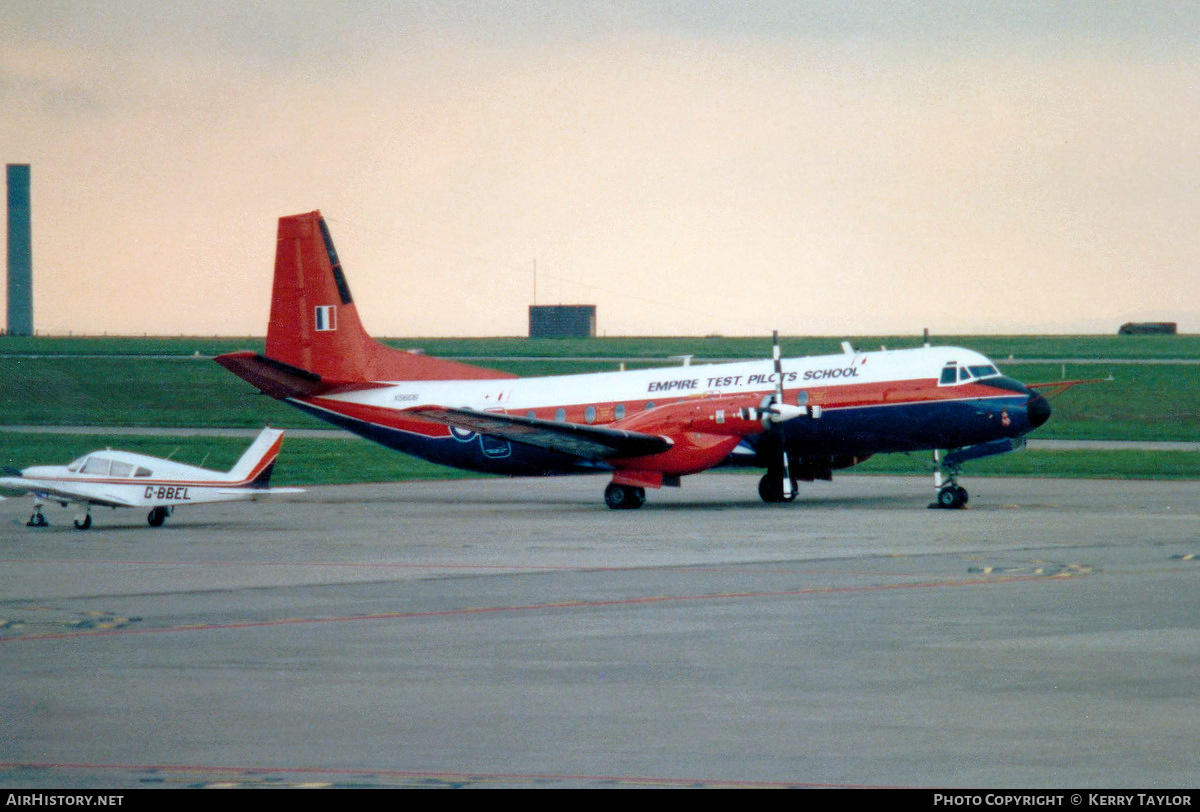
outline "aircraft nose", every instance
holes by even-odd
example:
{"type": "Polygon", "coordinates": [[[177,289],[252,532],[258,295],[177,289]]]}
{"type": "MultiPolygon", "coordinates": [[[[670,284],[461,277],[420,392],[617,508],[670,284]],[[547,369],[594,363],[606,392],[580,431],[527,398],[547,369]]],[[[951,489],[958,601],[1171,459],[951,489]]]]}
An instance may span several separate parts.
{"type": "Polygon", "coordinates": [[[1028,420],[1032,428],[1036,428],[1042,425],[1048,420],[1051,415],[1051,407],[1047,399],[1040,393],[1036,391],[1031,391],[1026,406],[1028,420]]]}

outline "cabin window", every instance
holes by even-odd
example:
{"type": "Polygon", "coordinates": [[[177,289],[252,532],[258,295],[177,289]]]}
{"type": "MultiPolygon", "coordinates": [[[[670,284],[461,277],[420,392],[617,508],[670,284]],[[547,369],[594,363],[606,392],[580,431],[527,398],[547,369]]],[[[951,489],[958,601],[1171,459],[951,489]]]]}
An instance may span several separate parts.
{"type": "Polygon", "coordinates": [[[560,407],[556,410],[555,415],[555,421],[560,422],[566,422],[566,413],[565,409],[560,407]]]}
{"type": "Polygon", "coordinates": [[[647,411],[654,409],[656,405],[653,401],[647,401],[644,406],[644,410],[647,411]]]}
{"type": "Polygon", "coordinates": [[[585,411],[585,419],[588,424],[594,423],[597,413],[595,405],[589,405],[585,411]]]}
{"type": "Polygon", "coordinates": [[[796,395],[796,405],[803,406],[807,405],[809,398],[809,393],[805,390],[800,390],[796,395]]]}
{"type": "Polygon", "coordinates": [[[616,420],[621,420],[625,418],[626,414],[626,408],[624,404],[617,404],[614,411],[614,415],[616,420]]]}
{"type": "Polygon", "coordinates": [[[532,409],[528,411],[526,416],[529,418],[534,419],[536,418],[536,412],[532,409]]]}
{"type": "Polygon", "coordinates": [[[136,470],[134,477],[152,477],[152,471],[144,467],[139,466],[136,470]]]}
{"type": "Polygon", "coordinates": [[[128,463],[113,461],[111,466],[110,473],[112,476],[119,477],[131,477],[133,472],[134,466],[128,463]]]}
{"type": "Polygon", "coordinates": [[[107,475],[109,471],[110,460],[104,458],[94,457],[90,457],[84,464],[80,473],[95,475],[107,475]]]}

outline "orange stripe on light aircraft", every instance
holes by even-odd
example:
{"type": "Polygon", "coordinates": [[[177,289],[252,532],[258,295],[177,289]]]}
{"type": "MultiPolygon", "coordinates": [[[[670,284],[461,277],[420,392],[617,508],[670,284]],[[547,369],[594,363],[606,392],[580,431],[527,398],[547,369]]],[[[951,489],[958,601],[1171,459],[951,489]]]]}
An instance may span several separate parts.
{"type": "Polygon", "coordinates": [[[1024,435],[1049,419],[1051,406],[1038,390],[1004,375],[982,354],[958,347],[933,347],[859,353],[846,343],[842,354],[782,359],[776,339],[771,360],[530,378],[392,348],[373,340],[362,326],[327,225],[318,211],[279,219],[273,292],[265,353],[235,352],[215,360],[268,395],[384,446],[434,462],[465,469],[511,475],[602,473],[611,478],[604,497],[610,508],[637,508],[645,502],[645,489],[679,485],[681,477],[720,466],[739,465],[765,468],[758,494],[767,502],[792,501],[798,480],[831,479],[832,473],[879,453],[933,451],[938,507],[963,507],[968,495],[957,479],[964,461],[1018,449],[1024,435]]]}

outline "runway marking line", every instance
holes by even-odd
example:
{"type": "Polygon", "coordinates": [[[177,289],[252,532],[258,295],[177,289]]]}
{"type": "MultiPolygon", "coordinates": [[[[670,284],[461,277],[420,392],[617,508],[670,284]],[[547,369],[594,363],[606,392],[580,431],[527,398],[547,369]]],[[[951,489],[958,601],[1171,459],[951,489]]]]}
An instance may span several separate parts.
{"type": "Polygon", "coordinates": [[[202,631],[224,631],[307,624],[343,623],[386,620],[409,620],[463,616],[570,609],[583,609],[716,600],[773,598],[915,589],[932,589],[958,587],[991,586],[1024,582],[1063,582],[1062,576],[1020,575],[1007,577],[951,581],[918,582],[903,584],[881,584],[847,587],[816,587],[804,589],[751,592],[747,591],[716,594],[666,595],[604,600],[571,600],[508,606],[478,607],[412,612],[390,612],[320,618],[291,618],[221,624],[194,624],[156,628],[98,630],[36,634],[0,639],[0,644],[88,637],[139,635],[202,631]]]}
{"type": "Polygon", "coordinates": [[[230,766],[41,762],[0,762],[0,769],[80,770],[144,772],[174,774],[192,773],[206,777],[208,787],[226,777],[236,788],[247,779],[263,780],[264,776],[276,775],[331,776],[453,782],[457,783],[550,781],[597,782],[649,786],[716,788],[884,788],[876,785],[803,781],[787,781],[673,778],[667,777],[535,773],[450,772],[356,768],[286,767],[234,767],[230,766]]]}

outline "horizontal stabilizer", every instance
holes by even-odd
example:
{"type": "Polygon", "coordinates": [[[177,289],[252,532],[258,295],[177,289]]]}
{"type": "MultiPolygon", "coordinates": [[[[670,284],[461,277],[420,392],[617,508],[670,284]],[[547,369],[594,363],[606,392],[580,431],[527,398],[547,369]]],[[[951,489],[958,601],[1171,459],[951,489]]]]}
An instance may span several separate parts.
{"type": "Polygon", "coordinates": [[[365,389],[380,388],[386,385],[367,382],[352,383],[330,380],[310,371],[249,351],[243,351],[217,356],[214,361],[250,383],[268,396],[278,399],[282,399],[365,389]]]}
{"type": "Polygon", "coordinates": [[[604,427],[552,421],[536,418],[464,409],[425,406],[407,410],[407,414],[455,428],[503,438],[511,441],[560,452],[591,460],[646,456],[664,452],[671,448],[672,444],[668,439],[658,436],[604,427]]]}

